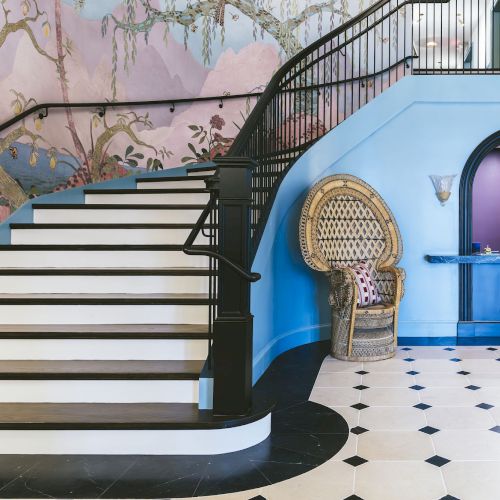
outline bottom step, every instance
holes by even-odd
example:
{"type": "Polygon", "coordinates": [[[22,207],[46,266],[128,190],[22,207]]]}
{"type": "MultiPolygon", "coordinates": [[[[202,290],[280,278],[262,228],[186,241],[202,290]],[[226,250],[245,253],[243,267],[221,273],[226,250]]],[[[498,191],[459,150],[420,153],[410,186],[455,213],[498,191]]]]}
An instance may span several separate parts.
{"type": "Polygon", "coordinates": [[[257,444],[267,438],[271,429],[271,415],[269,411],[257,412],[245,417],[235,418],[214,417],[209,411],[199,411],[194,404],[92,404],[8,403],[0,405],[0,454],[117,454],[178,455],[188,454],[199,455],[227,453],[244,449],[257,444]]]}

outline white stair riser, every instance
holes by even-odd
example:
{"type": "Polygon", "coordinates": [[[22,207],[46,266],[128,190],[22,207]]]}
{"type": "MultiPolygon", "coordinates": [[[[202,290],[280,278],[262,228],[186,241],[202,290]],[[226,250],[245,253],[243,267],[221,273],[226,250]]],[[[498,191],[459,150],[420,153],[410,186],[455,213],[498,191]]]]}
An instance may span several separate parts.
{"type": "Polygon", "coordinates": [[[1,266],[5,268],[139,268],[160,268],[193,267],[199,268],[208,267],[209,259],[204,256],[193,256],[187,255],[181,251],[71,251],[67,250],[61,251],[44,250],[34,251],[11,251],[7,250],[0,252],[1,266]]]}
{"type": "Polygon", "coordinates": [[[198,401],[198,380],[152,380],[147,380],[0,380],[0,403],[15,402],[91,403],[138,403],[165,402],[194,403],[198,401]]]}
{"type": "Polygon", "coordinates": [[[0,293],[137,293],[208,293],[209,280],[208,276],[101,276],[79,276],[75,275],[55,276],[21,276],[11,275],[0,277],[0,293]]]}
{"type": "Polygon", "coordinates": [[[137,181],[137,188],[140,189],[206,189],[206,185],[204,180],[193,179],[188,181],[167,181],[145,182],[137,181]]]}
{"type": "Polygon", "coordinates": [[[195,172],[197,171],[188,172],[188,177],[208,176],[215,174],[215,168],[214,170],[210,170],[195,172]]]}
{"type": "MultiPolygon", "coordinates": [[[[70,242],[74,244],[142,244],[146,245],[159,244],[184,244],[192,229],[134,229],[136,228],[114,229],[105,228],[101,229],[13,229],[11,232],[11,244],[66,244],[70,242]]],[[[196,239],[194,244],[208,244],[209,239],[200,233],[196,239]]]]}
{"type": "Polygon", "coordinates": [[[209,199],[209,193],[151,193],[129,194],[118,193],[114,194],[85,194],[85,204],[128,204],[132,205],[137,204],[157,204],[161,205],[172,204],[187,204],[202,205],[208,203],[209,199]]]}
{"type": "Polygon", "coordinates": [[[208,353],[207,339],[0,339],[0,360],[205,360],[208,353]]]}
{"type": "Polygon", "coordinates": [[[62,304],[46,305],[14,305],[0,304],[0,324],[206,324],[208,315],[208,306],[204,305],[66,305],[62,304]]]}
{"type": "Polygon", "coordinates": [[[267,415],[261,419],[246,425],[224,429],[162,430],[0,430],[0,454],[29,454],[126,455],[207,455],[228,453],[245,449],[260,443],[269,436],[271,428],[271,415],[267,415]]]}
{"type": "Polygon", "coordinates": [[[156,210],[152,209],[115,209],[34,209],[34,223],[151,223],[196,223],[201,213],[201,210],[188,209],[184,210],[176,209],[169,210],[165,209],[156,210]]]}

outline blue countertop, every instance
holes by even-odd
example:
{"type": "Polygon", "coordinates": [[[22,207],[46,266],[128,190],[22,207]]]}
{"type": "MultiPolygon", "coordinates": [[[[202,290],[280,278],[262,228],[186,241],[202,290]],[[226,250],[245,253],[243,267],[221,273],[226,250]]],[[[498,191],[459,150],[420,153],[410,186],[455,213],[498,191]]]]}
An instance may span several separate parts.
{"type": "Polygon", "coordinates": [[[500,264],[500,253],[495,253],[491,254],[486,254],[464,255],[428,255],[424,256],[429,263],[440,264],[500,264]]]}

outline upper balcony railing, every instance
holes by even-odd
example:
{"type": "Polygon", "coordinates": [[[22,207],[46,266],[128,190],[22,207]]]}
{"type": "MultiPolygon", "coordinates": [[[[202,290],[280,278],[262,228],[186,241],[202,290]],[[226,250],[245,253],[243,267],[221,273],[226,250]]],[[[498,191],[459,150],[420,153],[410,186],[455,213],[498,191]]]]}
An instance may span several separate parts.
{"type": "Polygon", "coordinates": [[[252,196],[252,239],[254,256],[280,182],[298,157],[320,138],[400,79],[409,74],[500,74],[500,13],[492,0],[433,0],[426,2],[407,0],[382,0],[306,48],[281,67],[265,90],[230,149],[229,155],[249,157],[259,164],[254,170],[252,196]]]}

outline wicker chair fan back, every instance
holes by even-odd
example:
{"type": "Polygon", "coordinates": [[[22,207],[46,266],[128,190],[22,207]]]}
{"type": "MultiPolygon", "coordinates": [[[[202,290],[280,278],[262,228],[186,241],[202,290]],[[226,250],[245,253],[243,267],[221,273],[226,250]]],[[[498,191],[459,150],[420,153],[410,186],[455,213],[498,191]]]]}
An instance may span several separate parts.
{"type": "Polygon", "coordinates": [[[360,261],[366,261],[371,268],[378,269],[399,263],[402,253],[402,245],[399,230],[391,212],[379,194],[370,186],[358,178],[344,174],[327,177],[315,185],[310,192],[302,209],[300,228],[300,241],[303,257],[308,265],[317,271],[327,271],[335,267],[351,266],[360,261]]]}

